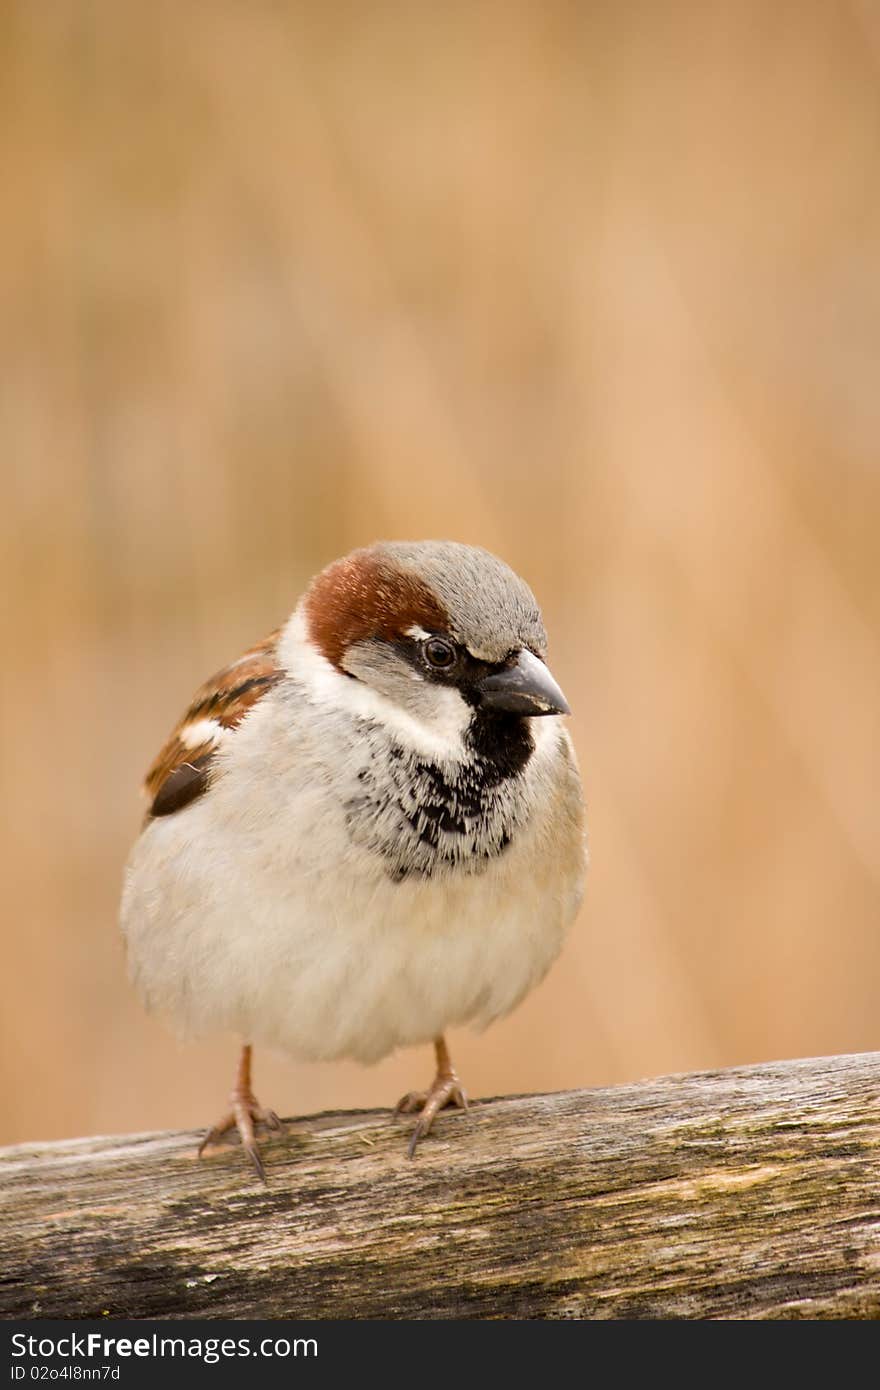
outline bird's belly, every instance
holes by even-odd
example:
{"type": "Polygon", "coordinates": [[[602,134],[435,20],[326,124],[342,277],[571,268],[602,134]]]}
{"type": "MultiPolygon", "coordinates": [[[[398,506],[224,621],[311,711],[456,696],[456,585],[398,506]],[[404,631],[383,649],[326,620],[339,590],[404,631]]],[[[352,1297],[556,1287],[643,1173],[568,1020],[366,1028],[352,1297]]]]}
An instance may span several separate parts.
{"type": "Polygon", "coordinates": [[[207,874],[204,853],[188,852],[184,838],[172,855],[161,837],[181,834],[179,828],[152,825],[130,867],[122,911],[132,977],[148,1005],[171,1016],[184,1033],[229,1029],[302,1058],[376,1060],[398,1047],[430,1040],[449,1027],[469,1022],[481,1027],[510,1011],[551,966],[578,905],[582,867],[582,848],[574,839],[566,852],[549,854],[539,825],[526,826],[511,845],[480,874],[450,872],[434,878],[394,881],[368,856],[353,855],[329,871],[317,843],[295,872],[269,846],[252,865],[239,852],[221,879],[207,874]]]}
{"type": "Polygon", "coordinates": [[[492,867],[479,878],[461,878],[457,883],[377,884],[366,906],[340,917],[317,911],[313,934],[270,975],[262,977],[262,1003],[251,1023],[252,1031],[267,1022],[266,1040],[303,1057],[322,1058],[348,1056],[371,1062],[401,1046],[428,1041],[450,1027],[469,1022],[482,1027],[510,1010],[543,975],[558,953],[567,921],[533,889],[511,893],[502,874],[492,867]]]}

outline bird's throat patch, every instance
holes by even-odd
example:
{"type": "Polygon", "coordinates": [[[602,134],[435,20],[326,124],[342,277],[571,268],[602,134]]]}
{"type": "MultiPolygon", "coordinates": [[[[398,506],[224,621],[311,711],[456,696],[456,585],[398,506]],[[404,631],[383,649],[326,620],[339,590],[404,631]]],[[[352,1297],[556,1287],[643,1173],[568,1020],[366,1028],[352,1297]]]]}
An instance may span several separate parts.
{"type": "Polygon", "coordinates": [[[396,882],[453,873],[481,873],[508,848],[527,816],[528,800],[522,775],[535,746],[526,721],[502,716],[474,718],[466,737],[466,756],[459,762],[440,765],[387,740],[383,730],[374,729],[375,753],[357,773],[358,791],[346,805],[346,825],[352,841],[382,855],[389,876],[396,882]]]}

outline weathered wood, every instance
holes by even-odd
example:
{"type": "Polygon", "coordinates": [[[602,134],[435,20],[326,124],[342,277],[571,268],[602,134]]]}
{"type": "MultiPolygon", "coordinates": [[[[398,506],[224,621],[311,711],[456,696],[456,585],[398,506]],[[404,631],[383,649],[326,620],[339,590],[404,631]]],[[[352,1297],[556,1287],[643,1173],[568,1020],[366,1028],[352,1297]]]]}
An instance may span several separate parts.
{"type": "Polygon", "coordinates": [[[0,1151],[0,1313],[7,1317],[682,1317],[879,1317],[880,1303],[880,1053],[783,1063],[661,1079],[613,1089],[496,1100],[441,1117],[412,1162],[406,1157],[407,1122],[381,1112],[327,1114],[288,1122],[286,1137],[265,1143],[269,1187],[259,1185],[235,1146],[196,1162],[196,1133],[151,1134],[24,1145],[0,1151]]]}

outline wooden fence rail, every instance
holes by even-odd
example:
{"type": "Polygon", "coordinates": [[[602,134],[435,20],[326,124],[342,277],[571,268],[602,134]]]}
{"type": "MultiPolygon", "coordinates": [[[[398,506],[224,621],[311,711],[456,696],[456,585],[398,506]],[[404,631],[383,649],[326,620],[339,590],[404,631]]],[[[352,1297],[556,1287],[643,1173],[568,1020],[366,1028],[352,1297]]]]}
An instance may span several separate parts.
{"type": "Polygon", "coordinates": [[[405,1154],[409,1121],[380,1111],[328,1114],[288,1121],[285,1135],[264,1145],[269,1186],[260,1186],[235,1146],[196,1161],[197,1133],[163,1133],[21,1145],[0,1151],[0,1315],[7,1317],[517,1318],[676,1317],[880,1317],[880,1054],[864,1054],[669,1077],[619,1088],[492,1100],[440,1118],[412,1162],[405,1154]]]}

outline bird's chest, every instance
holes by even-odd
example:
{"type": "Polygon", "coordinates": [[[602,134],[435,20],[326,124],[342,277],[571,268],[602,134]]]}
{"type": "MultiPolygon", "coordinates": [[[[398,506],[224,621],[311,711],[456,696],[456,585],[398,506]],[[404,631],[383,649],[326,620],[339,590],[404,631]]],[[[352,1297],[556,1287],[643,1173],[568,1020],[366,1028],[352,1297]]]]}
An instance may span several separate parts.
{"type": "Polygon", "coordinates": [[[460,762],[443,765],[420,757],[394,744],[376,750],[356,773],[356,785],[345,799],[345,829],[352,845],[377,855],[391,881],[484,872],[511,844],[529,814],[528,786],[522,768],[505,769],[492,759],[475,751],[460,762]]]}

